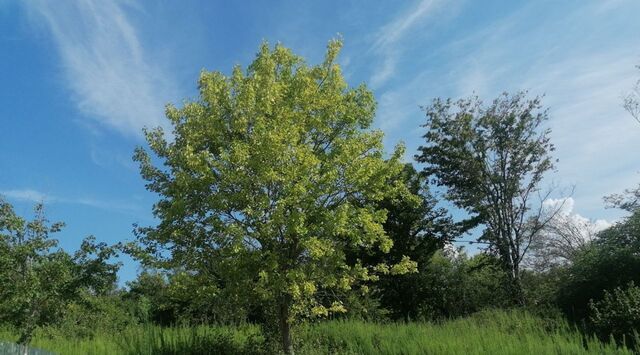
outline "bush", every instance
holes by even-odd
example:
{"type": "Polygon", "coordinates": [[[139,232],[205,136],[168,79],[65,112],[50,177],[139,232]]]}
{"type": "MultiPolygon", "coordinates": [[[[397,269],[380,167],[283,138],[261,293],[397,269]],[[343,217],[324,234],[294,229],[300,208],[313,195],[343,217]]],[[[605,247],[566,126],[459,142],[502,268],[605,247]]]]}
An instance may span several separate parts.
{"type": "Polygon", "coordinates": [[[595,302],[591,301],[590,304],[591,315],[590,319],[593,327],[597,334],[603,339],[607,339],[611,336],[619,342],[631,345],[638,342],[638,333],[640,330],[640,288],[631,281],[626,288],[617,287],[612,292],[606,291],[602,300],[595,302]]]}
{"type": "Polygon", "coordinates": [[[414,319],[427,320],[441,320],[466,316],[482,310],[507,307],[509,298],[505,286],[506,274],[499,266],[496,258],[486,254],[480,254],[470,257],[463,252],[456,256],[447,256],[438,251],[431,259],[422,272],[414,277],[421,288],[421,299],[415,303],[418,316],[414,319]]]}
{"type": "Polygon", "coordinates": [[[123,301],[118,294],[101,296],[85,295],[78,301],[70,304],[65,308],[62,316],[58,321],[39,328],[36,332],[42,336],[53,337],[65,337],[71,339],[76,339],[91,338],[100,334],[116,334],[122,331],[128,327],[138,323],[131,310],[132,306],[131,302],[123,301]]]}
{"type": "Polygon", "coordinates": [[[576,257],[573,264],[564,272],[558,293],[558,303],[568,317],[575,321],[588,320],[590,314],[589,306],[590,300],[603,300],[605,290],[612,290],[618,287],[623,287],[630,282],[640,283],[640,210],[612,227],[601,232],[594,241],[580,251],[576,257]]]}

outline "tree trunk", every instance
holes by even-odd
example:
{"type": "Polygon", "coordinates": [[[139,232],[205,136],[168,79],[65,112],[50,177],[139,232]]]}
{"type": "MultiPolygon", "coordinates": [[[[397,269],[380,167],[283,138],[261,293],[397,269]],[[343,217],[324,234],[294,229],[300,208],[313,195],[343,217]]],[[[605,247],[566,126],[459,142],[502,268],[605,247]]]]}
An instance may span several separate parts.
{"type": "Polygon", "coordinates": [[[513,266],[510,275],[509,286],[510,292],[514,305],[519,306],[525,306],[525,302],[524,291],[523,292],[520,276],[520,271],[518,266],[513,266]]]}
{"type": "Polygon", "coordinates": [[[28,355],[29,351],[29,344],[31,339],[31,335],[26,334],[22,334],[19,339],[18,341],[19,349],[21,355],[28,355]]]}
{"type": "Polygon", "coordinates": [[[290,306],[290,295],[282,295],[279,306],[279,327],[281,338],[281,342],[282,348],[285,354],[289,355],[293,355],[294,353],[291,334],[290,306]]]}

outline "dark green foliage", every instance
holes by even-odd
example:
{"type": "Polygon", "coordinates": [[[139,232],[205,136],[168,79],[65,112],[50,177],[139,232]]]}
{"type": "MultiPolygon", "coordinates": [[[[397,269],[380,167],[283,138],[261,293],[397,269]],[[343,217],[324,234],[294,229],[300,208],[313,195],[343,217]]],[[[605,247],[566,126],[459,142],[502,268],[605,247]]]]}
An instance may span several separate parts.
{"type": "Polygon", "coordinates": [[[378,296],[379,304],[361,296],[356,298],[361,302],[367,302],[370,307],[382,307],[382,311],[376,308],[366,310],[368,314],[373,313],[377,316],[361,318],[377,320],[393,319],[400,320],[420,320],[433,321],[466,316],[485,309],[503,308],[510,306],[508,290],[505,285],[507,277],[501,267],[499,260],[492,255],[480,254],[470,257],[466,253],[459,251],[455,253],[448,251],[438,250],[429,258],[419,265],[419,272],[399,278],[397,284],[381,282],[374,287],[374,295],[378,296]],[[397,295],[398,300],[393,300],[392,295],[397,295]],[[411,292],[403,295],[401,292],[411,292]],[[401,314],[399,310],[406,312],[401,314]]]}
{"type": "Polygon", "coordinates": [[[63,228],[63,223],[49,223],[44,214],[44,207],[40,204],[35,207],[35,218],[29,222],[15,214],[11,205],[0,199],[0,321],[15,327],[20,331],[19,343],[28,345],[35,330],[44,325],[55,324],[61,320],[68,305],[81,298],[83,294],[100,295],[111,289],[115,282],[118,265],[109,263],[109,259],[116,254],[114,249],[102,244],[96,244],[92,236],[83,241],[80,249],[72,256],[57,247],[57,241],[49,236],[63,228]]]}
{"type": "Polygon", "coordinates": [[[557,305],[557,292],[561,285],[564,281],[565,271],[564,267],[555,267],[545,271],[529,270],[525,270],[522,274],[522,280],[523,290],[525,297],[527,310],[539,315],[544,316],[548,315],[554,317],[560,315],[560,311],[557,305]]]}
{"type": "Polygon", "coordinates": [[[415,319],[419,317],[419,311],[431,292],[431,287],[426,279],[430,277],[428,268],[432,257],[436,251],[442,249],[447,242],[459,236],[462,231],[462,226],[454,222],[445,209],[437,207],[437,201],[430,193],[424,177],[419,174],[411,164],[406,164],[402,174],[402,179],[411,193],[421,198],[417,204],[414,200],[400,199],[385,199],[379,203],[379,207],[387,210],[387,219],[383,226],[387,235],[393,240],[393,248],[387,253],[360,250],[350,257],[360,259],[366,264],[373,265],[384,263],[391,265],[399,263],[405,255],[418,263],[417,272],[403,275],[384,275],[373,285],[374,295],[380,300],[380,306],[389,311],[389,315],[395,319],[415,319]]]}
{"type": "Polygon", "coordinates": [[[597,301],[603,298],[605,290],[611,290],[623,286],[632,281],[639,285],[640,281],[640,212],[636,212],[623,221],[600,233],[595,241],[581,251],[572,265],[566,272],[558,294],[558,301],[565,313],[575,320],[588,319],[588,305],[591,300],[597,301]]]}
{"type": "Polygon", "coordinates": [[[618,341],[630,345],[638,342],[640,331],[640,287],[636,286],[632,281],[625,288],[617,287],[611,292],[606,290],[603,298],[599,301],[589,303],[591,314],[590,319],[593,328],[600,337],[605,340],[612,336],[618,341]]]}
{"type": "Polygon", "coordinates": [[[421,285],[424,297],[417,304],[419,312],[419,318],[428,320],[449,318],[465,316],[484,309],[505,307],[509,305],[507,289],[504,287],[506,276],[500,265],[499,260],[490,255],[480,254],[470,257],[463,253],[456,256],[447,256],[441,252],[437,252],[431,259],[421,274],[421,285]]]}
{"type": "Polygon", "coordinates": [[[86,294],[74,302],[69,304],[65,309],[62,317],[54,326],[43,328],[42,333],[50,337],[64,337],[70,339],[78,339],[91,338],[105,334],[116,334],[131,326],[139,324],[139,320],[135,317],[133,304],[123,299],[120,292],[114,292],[113,294],[103,295],[95,296],[97,295],[86,294]]]}
{"type": "Polygon", "coordinates": [[[136,318],[143,322],[149,321],[159,325],[188,324],[235,323],[246,321],[251,316],[247,306],[250,302],[240,304],[233,299],[224,297],[225,293],[221,291],[219,286],[210,279],[198,273],[177,270],[169,272],[163,272],[146,270],[139,274],[137,279],[126,284],[129,290],[123,294],[123,299],[131,303],[136,318]]]}
{"type": "Polygon", "coordinates": [[[156,324],[163,325],[169,325],[175,323],[176,316],[168,298],[168,283],[164,274],[157,272],[142,271],[136,280],[127,283],[129,290],[124,296],[124,299],[132,301],[135,306],[134,311],[137,318],[144,322],[150,321],[156,324]]]}

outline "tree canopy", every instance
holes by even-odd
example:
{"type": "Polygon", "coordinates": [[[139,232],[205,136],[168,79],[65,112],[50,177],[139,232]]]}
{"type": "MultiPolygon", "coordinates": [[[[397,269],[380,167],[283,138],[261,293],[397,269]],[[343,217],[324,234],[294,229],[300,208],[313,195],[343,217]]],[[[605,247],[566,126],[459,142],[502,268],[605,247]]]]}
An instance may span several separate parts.
{"type": "Polygon", "coordinates": [[[38,204],[35,208],[35,218],[29,221],[17,215],[10,204],[0,199],[0,319],[18,328],[20,333],[19,344],[28,345],[36,328],[59,321],[68,304],[79,299],[84,293],[89,292],[95,295],[103,293],[113,288],[119,265],[108,263],[115,250],[102,243],[95,243],[95,239],[91,237],[84,239],[78,251],[72,255],[58,248],[58,241],[51,238],[51,234],[58,232],[63,228],[64,224],[60,222],[51,224],[45,217],[43,204],[38,204]]]}
{"type": "Polygon", "coordinates": [[[292,352],[290,326],[296,319],[346,311],[339,298],[323,304],[318,296],[334,289],[350,289],[358,280],[375,278],[377,273],[404,273],[415,269],[415,264],[405,257],[393,265],[384,264],[366,267],[359,262],[347,264],[344,251],[349,247],[379,248],[387,253],[393,245],[383,226],[387,213],[375,203],[385,198],[415,199],[400,179],[403,148],[399,145],[388,158],[383,151],[382,132],[370,130],[375,110],[373,95],[364,85],[348,88],[336,60],[342,43],[331,41],[322,64],[310,66],[282,45],[271,48],[265,43],[245,72],[237,65],[230,76],[217,72],[202,71],[198,85],[200,94],[198,99],[184,104],[182,108],[168,106],[166,112],[173,129],[170,135],[157,128],[146,131],[146,138],[155,156],[163,165],[154,164],[154,157],[141,148],[135,154],[148,188],[162,197],[154,207],[154,213],[160,221],[159,226],[139,229],[140,242],[166,265],[180,265],[189,270],[198,270],[221,282],[229,297],[243,297],[265,303],[278,321],[283,351],[292,352]]]}

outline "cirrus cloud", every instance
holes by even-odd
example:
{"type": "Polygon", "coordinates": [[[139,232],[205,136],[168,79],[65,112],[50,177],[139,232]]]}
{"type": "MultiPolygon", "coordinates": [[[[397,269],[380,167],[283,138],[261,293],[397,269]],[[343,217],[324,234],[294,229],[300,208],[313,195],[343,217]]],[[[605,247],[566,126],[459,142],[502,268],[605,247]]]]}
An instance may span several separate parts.
{"type": "Polygon", "coordinates": [[[65,83],[72,93],[77,108],[93,121],[102,126],[114,128],[122,133],[132,136],[140,135],[144,126],[154,127],[164,125],[163,118],[164,105],[171,99],[175,97],[171,78],[167,70],[148,53],[142,43],[127,11],[128,2],[91,0],[75,1],[44,1],[34,0],[23,3],[34,24],[40,25],[52,39],[61,61],[64,73],[65,83]]]}

